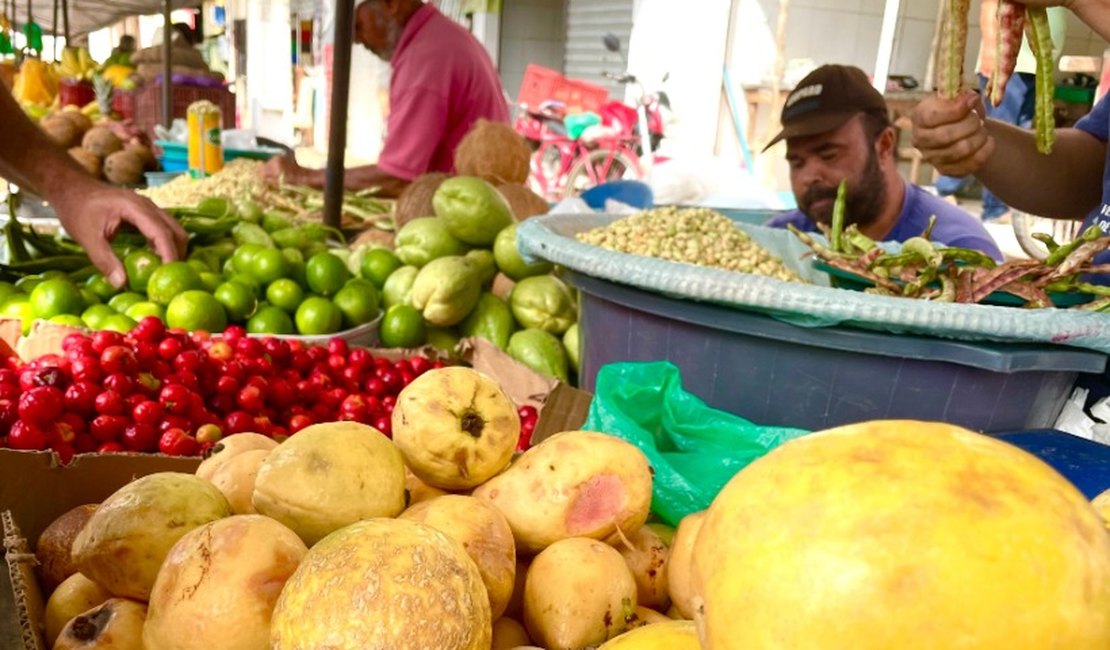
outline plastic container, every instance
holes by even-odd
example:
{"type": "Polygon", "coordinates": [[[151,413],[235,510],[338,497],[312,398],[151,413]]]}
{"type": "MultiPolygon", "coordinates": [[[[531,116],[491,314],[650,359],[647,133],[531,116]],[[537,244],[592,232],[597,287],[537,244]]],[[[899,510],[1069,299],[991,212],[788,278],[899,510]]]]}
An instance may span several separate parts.
{"type": "Polygon", "coordinates": [[[608,100],[609,91],[604,87],[586,82],[568,79],[558,71],[534,64],[529,64],[526,68],[518,98],[518,104],[535,107],[546,101],[558,101],[563,103],[569,113],[596,111],[608,100]]]}
{"type": "MultiPolygon", "coordinates": [[[[158,140],[154,143],[163,153],[157,158],[165,172],[188,170],[188,150],[186,144],[162,140],[158,140]]],[[[274,156],[281,154],[279,150],[266,148],[253,150],[237,149],[223,149],[224,161],[228,161],[240,158],[245,158],[264,161],[274,156]]]]}
{"type": "Polygon", "coordinates": [[[847,328],[803,328],[756,313],[685,300],[677,300],[567,271],[564,277],[580,291],[581,364],[580,381],[583,388],[592,391],[598,368],[610,362],[666,359],[681,367],[685,387],[713,407],[731,412],[761,424],[817,429],[873,419],[898,418],[943,421],[990,433],[1051,427],[1070,394],[1079,372],[1103,373],[1108,359],[1102,353],[1065,347],[1019,344],[973,344],[959,341],[883,333],[847,328]]]}
{"type": "Polygon", "coordinates": [[[182,169],[175,171],[147,172],[144,174],[148,187],[158,187],[166,184],[185,173],[182,169]]]}
{"type": "Polygon", "coordinates": [[[332,334],[316,336],[300,335],[273,335],[267,334],[249,335],[261,338],[271,337],[288,340],[298,340],[307,345],[326,345],[328,341],[334,338],[345,339],[350,346],[374,347],[378,342],[378,334],[383,315],[379,313],[378,317],[372,321],[357,327],[332,334]]]}

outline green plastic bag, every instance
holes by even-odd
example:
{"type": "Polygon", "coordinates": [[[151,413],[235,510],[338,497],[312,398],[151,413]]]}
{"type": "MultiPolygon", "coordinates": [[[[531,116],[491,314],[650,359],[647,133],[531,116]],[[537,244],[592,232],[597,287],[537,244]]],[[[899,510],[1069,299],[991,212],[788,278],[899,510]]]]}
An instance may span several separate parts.
{"type": "Polygon", "coordinates": [[[630,362],[610,364],[601,368],[597,376],[595,394],[584,429],[610,434],[636,445],[647,457],[654,470],[653,511],[668,524],[675,525],[686,515],[706,509],[722,488],[736,473],[780,444],[809,432],[800,429],[760,426],[738,416],[710,408],[702,400],[682,389],[680,370],[669,362],[630,362]]]}

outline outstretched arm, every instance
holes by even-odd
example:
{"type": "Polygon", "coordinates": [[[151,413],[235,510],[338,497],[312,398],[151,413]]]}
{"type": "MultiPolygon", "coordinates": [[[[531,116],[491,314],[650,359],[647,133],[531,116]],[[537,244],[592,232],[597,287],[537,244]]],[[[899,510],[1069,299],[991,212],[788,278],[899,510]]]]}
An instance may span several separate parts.
{"type": "Polygon", "coordinates": [[[14,99],[7,92],[0,92],[0,123],[4,124],[4,137],[0,138],[0,175],[39,194],[54,207],[60,221],[70,235],[86,249],[90,259],[115,286],[122,286],[126,278],[123,266],[110,247],[110,240],[122,223],[129,223],[142,232],[163,260],[170,261],[184,254],[188,236],[177,223],[148,200],[129,190],[113,187],[93,179],[64,151],[58,147],[26,117],[14,99]]]}

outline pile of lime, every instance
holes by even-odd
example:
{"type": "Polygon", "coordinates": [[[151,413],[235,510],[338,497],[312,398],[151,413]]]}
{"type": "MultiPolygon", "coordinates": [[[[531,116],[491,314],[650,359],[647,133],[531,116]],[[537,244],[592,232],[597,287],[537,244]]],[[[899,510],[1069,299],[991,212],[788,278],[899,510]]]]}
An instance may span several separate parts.
{"type": "MultiPolygon", "coordinates": [[[[280,335],[330,335],[368,323],[378,318],[380,284],[375,277],[354,277],[339,253],[321,250],[307,258],[296,248],[268,248],[259,244],[246,243],[190,256],[188,260],[163,264],[155,253],[143,249],[129,253],[123,260],[128,279],[126,288],[117,289],[98,273],[79,284],[63,273],[54,271],[23,278],[14,284],[0,283],[0,317],[22,318],[25,332],[36,318],[61,324],[126,332],[144,317],[152,315],[163,319],[169,327],[217,332],[232,324],[243,324],[249,333],[280,335]]],[[[385,273],[379,268],[374,276],[385,273]]]]}

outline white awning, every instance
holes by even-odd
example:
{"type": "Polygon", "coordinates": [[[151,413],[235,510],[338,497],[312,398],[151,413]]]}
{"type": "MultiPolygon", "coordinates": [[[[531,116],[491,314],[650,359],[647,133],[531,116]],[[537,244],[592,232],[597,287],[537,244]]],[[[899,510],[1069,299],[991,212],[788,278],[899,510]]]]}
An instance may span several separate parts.
{"type": "MultiPolygon", "coordinates": [[[[159,14],[163,11],[165,4],[164,0],[68,0],[70,32],[72,38],[109,26],[128,16],[159,14]]],[[[64,27],[59,0],[58,24],[53,26],[54,0],[31,0],[32,19],[40,26],[45,34],[56,33],[63,36],[64,27]]],[[[19,30],[27,21],[28,2],[24,0],[17,0],[15,15],[11,17],[19,30]]],[[[169,0],[173,8],[195,7],[201,3],[196,0],[169,0]]]]}

